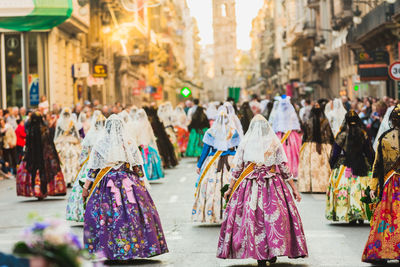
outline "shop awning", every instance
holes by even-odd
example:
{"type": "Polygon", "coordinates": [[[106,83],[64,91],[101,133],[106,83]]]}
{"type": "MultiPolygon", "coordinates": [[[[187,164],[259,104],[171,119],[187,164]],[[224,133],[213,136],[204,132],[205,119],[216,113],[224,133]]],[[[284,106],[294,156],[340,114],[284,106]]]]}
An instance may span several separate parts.
{"type": "Polygon", "coordinates": [[[0,28],[20,31],[43,30],[48,30],[62,23],[70,17],[73,9],[72,4],[72,0],[12,0],[10,1],[1,1],[5,3],[0,4],[0,28]]]}

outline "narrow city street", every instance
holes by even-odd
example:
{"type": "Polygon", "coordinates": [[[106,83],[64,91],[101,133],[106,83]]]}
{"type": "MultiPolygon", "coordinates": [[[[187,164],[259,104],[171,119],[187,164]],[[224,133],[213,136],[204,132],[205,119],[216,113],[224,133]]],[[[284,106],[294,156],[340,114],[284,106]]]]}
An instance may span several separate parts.
{"type": "MultiPolygon", "coordinates": [[[[183,159],[175,169],[166,170],[166,178],[158,183],[153,183],[150,191],[158,209],[166,236],[170,253],[151,259],[133,262],[132,265],[149,266],[256,266],[256,260],[220,260],[215,257],[219,232],[219,226],[199,226],[191,223],[191,215],[195,178],[195,159],[183,159]]],[[[325,195],[321,194],[303,194],[303,200],[298,206],[303,222],[309,250],[309,258],[292,260],[287,258],[279,258],[275,266],[369,266],[361,262],[361,256],[369,231],[368,223],[362,226],[350,226],[346,224],[332,224],[324,219],[325,195]]],[[[5,180],[0,182],[0,252],[10,252],[13,244],[17,241],[23,228],[30,224],[29,217],[35,214],[45,218],[50,217],[65,218],[66,197],[50,197],[40,202],[34,199],[16,197],[15,181],[5,180]]],[[[82,237],[82,224],[71,224],[75,232],[82,237]]]]}

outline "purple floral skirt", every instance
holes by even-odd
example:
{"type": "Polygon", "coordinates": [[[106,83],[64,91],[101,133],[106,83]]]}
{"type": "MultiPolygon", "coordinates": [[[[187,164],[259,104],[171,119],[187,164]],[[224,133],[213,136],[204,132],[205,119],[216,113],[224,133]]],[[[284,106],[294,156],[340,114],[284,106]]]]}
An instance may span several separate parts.
{"type": "Polygon", "coordinates": [[[245,179],[233,194],[226,208],[220,235],[217,256],[219,258],[241,259],[250,258],[258,260],[268,260],[278,256],[288,256],[289,258],[306,257],[308,254],[305,237],[300,216],[290,192],[284,181],[279,174],[262,171],[258,173],[256,171],[245,179]]]}
{"type": "Polygon", "coordinates": [[[105,257],[111,260],[127,260],[139,258],[146,258],[169,252],[167,246],[158,213],[151,197],[146,189],[144,184],[135,173],[131,171],[124,166],[116,170],[112,169],[109,173],[105,175],[89,200],[86,207],[84,229],[84,240],[85,246],[91,253],[95,253],[100,257],[105,257]]]}

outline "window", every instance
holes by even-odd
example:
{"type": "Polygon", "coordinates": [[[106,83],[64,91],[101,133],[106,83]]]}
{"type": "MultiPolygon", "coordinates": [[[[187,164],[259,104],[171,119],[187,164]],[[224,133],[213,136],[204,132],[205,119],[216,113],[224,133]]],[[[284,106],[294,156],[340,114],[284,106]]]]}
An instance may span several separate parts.
{"type": "Polygon", "coordinates": [[[222,17],[226,17],[227,15],[227,4],[222,4],[221,7],[221,13],[222,17]]]}

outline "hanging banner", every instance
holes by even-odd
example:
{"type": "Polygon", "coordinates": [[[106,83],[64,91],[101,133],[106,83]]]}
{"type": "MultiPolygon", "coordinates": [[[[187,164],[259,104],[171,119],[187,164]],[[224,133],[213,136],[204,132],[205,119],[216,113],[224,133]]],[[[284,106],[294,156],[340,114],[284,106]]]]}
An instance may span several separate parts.
{"type": "Polygon", "coordinates": [[[28,75],[28,80],[29,98],[29,102],[30,106],[37,106],[39,103],[39,78],[38,74],[32,74],[28,75]]]}

